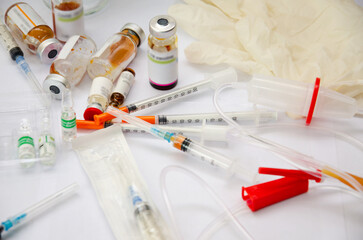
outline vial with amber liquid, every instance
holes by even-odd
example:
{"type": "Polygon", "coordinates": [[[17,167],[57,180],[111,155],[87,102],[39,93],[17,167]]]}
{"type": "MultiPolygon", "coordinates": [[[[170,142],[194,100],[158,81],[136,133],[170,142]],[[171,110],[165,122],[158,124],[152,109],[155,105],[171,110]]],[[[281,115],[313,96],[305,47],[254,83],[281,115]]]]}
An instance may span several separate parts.
{"type": "Polygon", "coordinates": [[[124,69],[126,68],[135,57],[137,52],[137,49],[145,39],[144,31],[137,25],[132,23],[128,23],[123,26],[120,32],[115,34],[107,40],[104,44],[91,59],[87,69],[88,74],[93,80],[88,99],[88,106],[84,113],[85,120],[93,120],[93,116],[105,112],[112,89],[113,83],[124,69]]]}
{"type": "Polygon", "coordinates": [[[149,28],[150,34],[148,38],[148,63],[149,81],[152,87],[161,90],[168,90],[173,88],[177,85],[178,79],[178,54],[176,30],[176,21],[171,17],[167,15],[155,16],[157,17],[152,18],[149,24],[149,28]]]}
{"type": "Polygon", "coordinates": [[[61,99],[63,93],[65,89],[69,89],[74,86],[78,84],[82,79],[85,73],[86,73],[87,65],[92,56],[96,50],[96,45],[94,41],[90,38],[85,36],[77,35],[70,37],[60,52],[57,58],[52,64],[50,68],[50,74],[46,78],[43,83],[43,88],[46,92],[50,92],[56,99],[61,99]]]}
{"type": "Polygon", "coordinates": [[[49,63],[53,61],[62,47],[62,44],[56,39],[53,31],[45,22],[34,10],[29,4],[20,2],[22,3],[16,3],[9,7],[5,14],[5,22],[11,31],[14,36],[27,45],[27,47],[32,53],[37,54],[43,63],[49,63]]]}
{"type": "Polygon", "coordinates": [[[130,68],[126,68],[121,74],[114,88],[110,97],[109,105],[114,107],[117,108],[121,107],[125,100],[131,88],[135,81],[135,74],[134,70],[130,68]]]}
{"type": "Polygon", "coordinates": [[[83,0],[52,0],[53,28],[57,39],[63,43],[67,41],[71,36],[76,35],[80,35],[84,34],[84,21],[83,14],[84,16],[83,4],[83,0]]]}

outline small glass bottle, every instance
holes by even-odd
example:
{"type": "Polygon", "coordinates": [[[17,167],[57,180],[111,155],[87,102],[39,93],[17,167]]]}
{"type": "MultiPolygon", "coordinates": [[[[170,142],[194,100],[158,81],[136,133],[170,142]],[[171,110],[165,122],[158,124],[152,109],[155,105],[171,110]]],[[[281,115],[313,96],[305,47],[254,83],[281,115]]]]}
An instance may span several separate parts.
{"type": "Polygon", "coordinates": [[[148,63],[149,81],[152,87],[161,90],[168,90],[173,88],[177,85],[178,79],[178,51],[177,46],[176,25],[176,21],[171,17],[167,15],[155,16],[157,17],[152,18],[149,24],[149,28],[150,34],[148,38],[148,63]]]}
{"type": "Polygon", "coordinates": [[[53,31],[45,22],[34,10],[29,4],[25,3],[16,3],[9,7],[5,14],[5,22],[11,31],[18,39],[26,44],[31,53],[37,54],[43,63],[49,63],[54,60],[58,53],[62,47],[62,44],[56,39],[53,31]]]}
{"type": "Polygon", "coordinates": [[[83,1],[81,0],[51,0],[52,2],[53,27],[56,37],[60,41],[64,43],[73,35],[79,35],[84,34],[83,1]]]}
{"type": "Polygon", "coordinates": [[[96,51],[96,45],[94,41],[88,37],[84,36],[76,35],[70,38],[66,43],[60,52],[56,60],[52,64],[50,68],[50,74],[46,78],[43,83],[43,89],[48,92],[49,92],[58,99],[61,99],[63,91],[72,87],[78,84],[82,79],[85,73],[86,73],[87,65],[91,57],[96,51]]]}
{"type": "MultiPolygon", "coordinates": [[[[18,146],[17,150],[19,159],[32,159],[36,158],[36,154],[35,150],[34,141],[32,135],[32,130],[29,122],[28,119],[22,119],[20,123],[20,127],[18,131],[18,137],[19,135],[18,142],[18,146]]],[[[34,165],[34,164],[33,160],[32,162],[21,162],[22,167],[27,168],[28,168],[34,165]]]]}
{"type": "Polygon", "coordinates": [[[51,132],[51,126],[50,119],[49,110],[43,110],[42,115],[41,123],[40,124],[40,128],[41,130],[38,142],[38,146],[40,161],[41,164],[46,165],[53,165],[55,164],[56,156],[56,149],[55,140],[51,132]]]}
{"type": "Polygon", "coordinates": [[[76,138],[77,133],[76,118],[76,114],[73,108],[73,101],[71,93],[71,91],[67,89],[64,90],[62,97],[62,110],[61,117],[62,133],[62,137],[63,141],[67,142],[71,142],[72,140],[76,138]]]}
{"type": "Polygon", "coordinates": [[[134,70],[130,68],[126,68],[121,74],[114,88],[110,98],[109,105],[118,108],[123,104],[131,88],[135,81],[135,74],[134,70]]]}
{"type": "Polygon", "coordinates": [[[87,120],[93,120],[94,115],[103,113],[107,105],[112,88],[112,84],[120,74],[122,70],[126,68],[135,57],[137,52],[137,47],[144,41],[145,37],[144,31],[137,25],[132,23],[128,23],[122,27],[121,32],[115,34],[110,38],[106,42],[97,52],[92,58],[87,68],[87,71],[89,75],[93,80],[90,93],[88,99],[88,106],[84,113],[84,118],[87,120]]]}

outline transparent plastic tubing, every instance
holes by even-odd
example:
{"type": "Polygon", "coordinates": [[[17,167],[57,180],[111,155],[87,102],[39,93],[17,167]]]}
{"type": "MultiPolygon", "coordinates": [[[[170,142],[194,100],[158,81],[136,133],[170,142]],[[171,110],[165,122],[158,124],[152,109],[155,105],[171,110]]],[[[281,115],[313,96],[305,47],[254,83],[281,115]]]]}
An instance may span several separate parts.
{"type": "Polygon", "coordinates": [[[46,198],[13,216],[9,217],[8,219],[1,223],[0,227],[5,231],[8,231],[29,221],[46,210],[59,203],[72,195],[79,189],[79,186],[76,182],[70,185],[53,194],[46,198]]]}
{"type": "MultiPolygon", "coordinates": [[[[327,170],[335,174],[350,184],[354,188],[359,192],[363,192],[363,186],[356,180],[348,174],[338,170],[324,163],[324,165],[315,160],[312,156],[308,156],[289,148],[258,136],[251,134],[248,130],[244,129],[225,114],[221,108],[218,103],[218,97],[222,91],[228,88],[241,88],[241,86],[236,84],[231,84],[226,84],[217,89],[215,92],[213,101],[215,106],[217,110],[222,116],[224,120],[239,131],[239,136],[243,136],[248,137],[247,141],[252,144],[273,152],[279,155],[286,161],[303,171],[306,171],[306,167],[307,168],[316,172],[316,176],[320,176],[322,174],[317,170],[327,170]]],[[[332,176],[323,173],[327,178],[332,176]]]]}
{"type": "Polygon", "coordinates": [[[222,207],[225,211],[227,215],[233,222],[239,231],[248,239],[254,239],[251,235],[242,225],[231,211],[224,203],[223,201],[207,183],[202,179],[194,173],[184,168],[177,166],[170,166],[163,169],[160,176],[160,184],[163,197],[166,206],[174,229],[177,235],[178,239],[183,239],[176,222],[175,217],[173,212],[173,208],[170,202],[166,185],[166,178],[169,173],[173,171],[181,173],[188,176],[198,183],[212,196],[216,203],[222,207]]]}

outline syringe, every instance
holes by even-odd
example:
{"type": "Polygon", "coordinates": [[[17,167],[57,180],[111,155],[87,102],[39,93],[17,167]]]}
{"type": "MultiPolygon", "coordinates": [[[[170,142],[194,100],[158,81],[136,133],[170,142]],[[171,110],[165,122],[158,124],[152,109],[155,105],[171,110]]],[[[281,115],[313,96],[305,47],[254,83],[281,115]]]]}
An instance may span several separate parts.
{"type": "MultiPolygon", "coordinates": [[[[227,68],[227,69],[217,72],[213,74],[209,77],[204,80],[198,82],[173,91],[168,93],[140,101],[126,106],[119,109],[128,113],[134,112],[152,107],[161,104],[186,97],[187,96],[193,95],[201,91],[210,87],[215,89],[222,84],[234,82],[238,82],[237,72],[232,68],[227,68]]],[[[94,119],[84,119],[87,120],[94,120],[97,126],[106,121],[113,119],[114,117],[107,113],[104,113],[99,115],[94,115],[94,119]]]]}
{"type": "Polygon", "coordinates": [[[25,60],[24,58],[24,54],[20,47],[18,45],[8,29],[1,19],[3,19],[2,11],[0,8],[0,41],[2,46],[9,52],[10,56],[17,64],[20,68],[22,72],[26,75],[27,79],[32,83],[32,88],[39,93],[43,93],[43,90],[36,77],[35,76],[32,72],[28,64],[25,60]]]}
{"type": "Polygon", "coordinates": [[[11,217],[1,223],[0,228],[0,240],[1,238],[1,234],[3,231],[7,231],[27,222],[43,212],[48,209],[72,195],[79,189],[79,185],[75,183],[70,185],[53,194],[39,202],[11,217]]]}
{"type": "MultiPolygon", "coordinates": [[[[219,113],[201,113],[197,114],[185,114],[167,115],[145,116],[136,116],[139,118],[152,124],[164,125],[169,124],[201,123],[204,121],[213,123],[218,122],[223,122],[223,119],[219,113]]],[[[226,113],[229,117],[236,121],[257,121],[258,123],[277,120],[277,112],[261,110],[255,111],[231,112],[226,113]]],[[[94,121],[81,120],[77,120],[77,128],[88,129],[101,129],[108,126],[121,121],[121,120],[116,118],[99,125],[96,125],[94,121]]]]}
{"type": "Polygon", "coordinates": [[[116,117],[121,118],[129,123],[134,125],[146,131],[159,138],[172,142],[174,147],[181,151],[189,153],[194,156],[209,164],[232,172],[241,175],[247,179],[251,181],[254,177],[251,171],[249,171],[238,164],[229,158],[222,155],[206,148],[203,146],[194,142],[190,139],[180,134],[174,134],[163,130],[153,125],[113,107],[109,106],[107,110],[108,113],[116,117]]]}

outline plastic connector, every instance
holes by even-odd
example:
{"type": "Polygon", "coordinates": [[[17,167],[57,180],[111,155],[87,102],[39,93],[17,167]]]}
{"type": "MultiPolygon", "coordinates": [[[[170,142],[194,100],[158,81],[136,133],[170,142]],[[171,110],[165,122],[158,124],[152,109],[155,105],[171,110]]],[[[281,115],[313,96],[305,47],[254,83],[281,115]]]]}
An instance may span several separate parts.
{"type": "Polygon", "coordinates": [[[252,211],[256,211],[260,209],[293,197],[299,195],[308,191],[309,183],[309,179],[317,182],[321,182],[321,177],[318,177],[315,173],[312,175],[303,171],[299,170],[276,169],[270,168],[259,168],[259,173],[263,174],[280,175],[286,177],[279,179],[255,185],[248,187],[242,187],[242,199],[246,201],[247,205],[252,211]]]}

